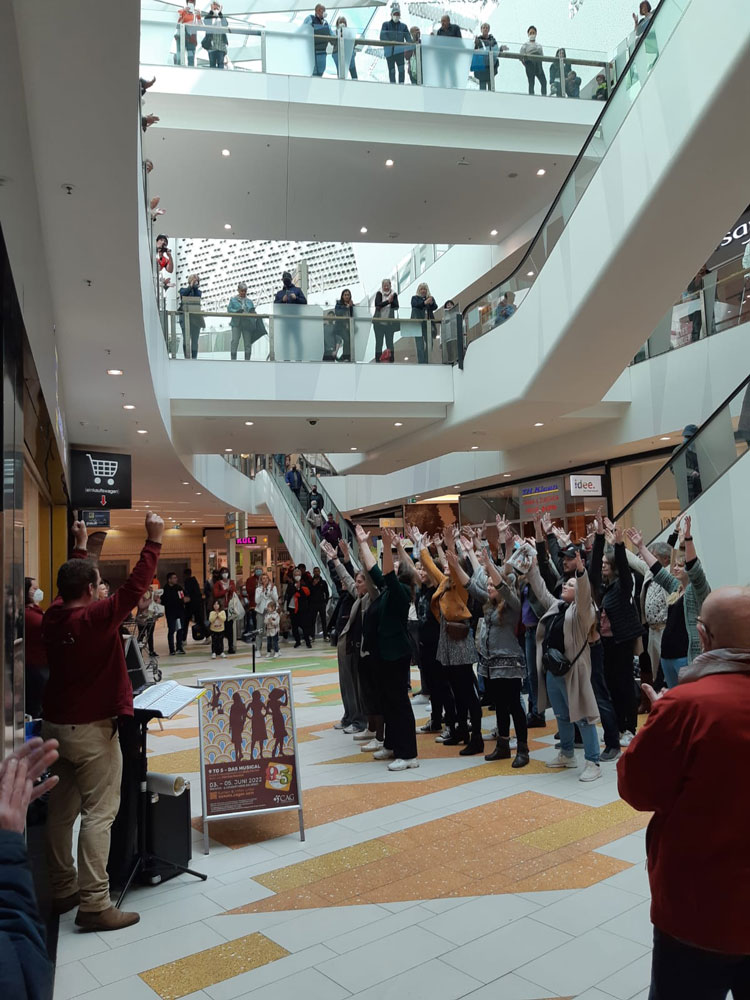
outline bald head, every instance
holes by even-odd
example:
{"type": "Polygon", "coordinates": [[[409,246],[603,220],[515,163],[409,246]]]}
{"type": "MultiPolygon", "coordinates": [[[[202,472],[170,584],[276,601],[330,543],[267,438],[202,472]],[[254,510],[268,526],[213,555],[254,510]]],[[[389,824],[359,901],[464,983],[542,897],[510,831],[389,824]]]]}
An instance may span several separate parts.
{"type": "Polygon", "coordinates": [[[699,619],[699,630],[704,650],[728,648],[750,649],[750,587],[729,586],[713,591],[703,603],[699,619]]]}

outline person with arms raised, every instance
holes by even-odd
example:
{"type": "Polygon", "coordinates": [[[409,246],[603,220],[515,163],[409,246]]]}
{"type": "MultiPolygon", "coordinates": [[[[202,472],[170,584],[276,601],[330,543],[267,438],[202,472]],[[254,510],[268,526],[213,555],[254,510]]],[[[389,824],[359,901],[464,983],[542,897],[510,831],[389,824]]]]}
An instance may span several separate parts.
{"type": "Polygon", "coordinates": [[[98,600],[99,570],[86,556],[87,532],[83,522],[74,522],[75,549],[72,558],[60,567],[57,578],[58,596],[43,617],[43,632],[50,672],[44,699],[42,736],[59,741],[59,758],[52,771],[60,780],[49,800],[47,826],[48,868],[56,912],[63,913],[79,905],[75,924],[87,931],[111,931],[138,922],[139,914],[122,912],[111,905],[107,869],[112,824],[119,808],[122,762],[118,733],[118,717],[133,715],[133,695],[120,634],[121,625],[154,579],[165,525],[160,516],[148,512],[145,523],[147,538],[137,563],[126,582],[109,598],[98,600]],[[72,855],[73,828],[80,815],[77,870],[72,855]]]}

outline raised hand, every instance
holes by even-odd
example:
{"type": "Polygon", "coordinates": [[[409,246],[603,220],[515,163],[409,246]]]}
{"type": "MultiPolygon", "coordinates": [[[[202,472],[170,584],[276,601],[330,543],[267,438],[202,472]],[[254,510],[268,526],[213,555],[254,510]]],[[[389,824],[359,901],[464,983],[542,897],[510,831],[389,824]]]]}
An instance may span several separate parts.
{"type": "Polygon", "coordinates": [[[619,544],[623,543],[623,530],[619,527],[615,526],[614,528],[613,535],[615,544],[619,544]]]}
{"type": "Polygon", "coordinates": [[[553,526],[551,517],[548,513],[544,513],[541,518],[541,525],[545,535],[551,534],[553,526]]]}
{"type": "Polygon", "coordinates": [[[338,547],[345,561],[348,561],[350,557],[350,552],[349,547],[347,542],[343,538],[338,541],[338,547]]]}
{"type": "Polygon", "coordinates": [[[480,541],[486,537],[487,522],[483,519],[482,525],[476,529],[476,537],[480,541]]]}
{"type": "Polygon", "coordinates": [[[145,520],[145,524],[148,540],[161,544],[164,530],[164,521],[160,516],[148,510],[145,520]]]}
{"type": "Polygon", "coordinates": [[[396,547],[400,541],[396,535],[395,531],[390,528],[381,528],[381,537],[384,546],[388,545],[392,548],[396,547]]]}
{"type": "Polygon", "coordinates": [[[627,528],[625,533],[635,548],[640,550],[644,543],[643,533],[635,527],[627,528]]]}
{"type": "Polygon", "coordinates": [[[691,528],[692,522],[691,515],[686,514],[683,518],[684,537],[691,537],[692,533],[691,528]]]}
{"type": "Polygon", "coordinates": [[[407,522],[405,526],[405,531],[407,538],[412,541],[414,545],[418,544],[418,538],[416,526],[412,524],[407,522]]]}
{"type": "Polygon", "coordinates": [[[507,520],[502,516],[498,514],[496,517],[496,523],[499,539],[501,542],[506,541],[508,531],[510,526],[507,520]]]}
{"type": "Polygon", "coordinates": [[[320,544],[321,549],[326,557],[330,561],[335,560],[337,557],[336,552],[330,543],[326,540],[322,540],[320,544]]]}
{"type": "Polygon", "coordinates": [[[595,530],[596,534],[605,534],[603,507],[601,505],[597,511],[595,522],[595,530]]]}
{"type": "Polygon", "coordinates": [[[87,547],[87,539],[88,535],[85,523],[77,520],[73,522],[71,531],[75,541],[75,548],[85,551],[87,547]]]}
{"type": "Polygon", "coordinates": [[[26,759],[19,759],[14,756],[9,759],[0,779],[0,829],[23,834],[26,823],[26,813],[33,792],[32,782],[28,775],[28,767],[26,759]]]}

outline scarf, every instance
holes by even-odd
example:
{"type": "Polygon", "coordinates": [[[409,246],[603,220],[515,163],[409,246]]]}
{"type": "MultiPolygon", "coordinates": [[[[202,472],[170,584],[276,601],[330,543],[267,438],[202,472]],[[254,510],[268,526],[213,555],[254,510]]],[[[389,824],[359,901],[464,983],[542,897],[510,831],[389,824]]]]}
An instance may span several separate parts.
{"type": "Polygon", "coordinates": [[[697,657],[694,661],[680,670],[679,677],[679,684],[689,683],[713,674],[726,673],[750,673],[750,649],[723,648],[706,652],[697,657]]]}

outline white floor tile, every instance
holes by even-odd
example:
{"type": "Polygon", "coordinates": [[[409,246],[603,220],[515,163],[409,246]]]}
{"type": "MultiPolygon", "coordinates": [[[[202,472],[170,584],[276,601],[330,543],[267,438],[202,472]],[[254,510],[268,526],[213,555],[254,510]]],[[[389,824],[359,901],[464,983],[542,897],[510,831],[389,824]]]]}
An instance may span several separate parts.
{"type": "Polygon", "coordinates": [[[480,985],[477,981],[440,961],[435,960],[411,969],[356,994],[356,1000],[456,1000],[466,995],[480,985]]]}
{"type": "Polygon", "coordinates": [[[528,901],[512,894],[495,896],[483,896],[440,914],[435,915],[420,924],[424,929],[439,935],[455,945],[463,945],[487,934],[496,929],[535,912],[538,908],[528,901]]]}
{"type": "MultiPolygon", "coordinates": [[[[210,917],[203,921],[205,925],[226,940],[232,940],[253,933],[264,932],[278,923],[282,923],[290,919],[290,913],[283,911],[265,913],[251,914],[239,914],[223,913],[214,917],[210,917]]],[[[314,912],[310,910],[294,911],[295,917],[314,912]]]]}
{"type": "Polygon", "coordinates": [[[276,894],[272,891],[249,878],[243,878],[230,884],[216,883],[210,888],[205,890],[204,895],[224,909],[230,909],[255,902],[276,894]]]}
{"type": "Polygon", "coordinates": [[[613,857],[633,864],[642,866],[646,858],[645,831],[640,831],[619,839],[599,848],[595,852],[609,857],[613,857]]]}
{"type": "MultiPolygon", "coordinates": [[[[321,911],[312,911],[301,916],[293,917],[290,913],[287,920],[265,930],[266,935],[289,951],[300,951],[319,943],[324,943],[338,951],[334,944],[337,938],[349,932],[388,918],[386,913],[378,905],[365,905],[363,906],[331,907],[321,911]]],[[[418,915],[413,922],[420,920],[418,915]]]]}
{"type": "Polygon", "coordinates": [[[70,1000],[99,986],[100,982],[79,962],[71,962],[57,969],[55,977],[54,1000],[70,1000]]]}
{"type": "Polygon", "coordinates": [[[60,935],[58,940],[57,963],[58,968],[64,965],[108,950],[108,944],[96,934],[88,933],[68,933],[60,935]]]}
{"type": "Polygon", "coordinates": [[[198,922],[115,948],[83,960],[84,967],[103,985],[114,982],[222,943],[225,940],[201,922],[198,922]]]}
{"type": "Polygon", "coordinates": [[[529,892],[517,894],[540,907],[552,905],[562,899],[565,899],[579,892],[581,890],[545,890],[536,892],[529,892]]]}
{"type": "Polygon", "coordinates": [[[607,920],[639,905],[638,899],[635,895],[611,886],[596,884],[577,893],[534,912],[534,919],[553,927],[559,928],[573,935],[577,936],[603,924],[607,920]]]}
{"type": "MultiPolygon", "coordinates": [[[[158,995],[137,976],[132,976],[108,985],[96,988],[85,993],[85,1000],[159,1000],[158,995]]],[[[197,994],[191,994],[182,1000],[190,1000],[190,997],[202,997],[201,991],[197,994]]],[[[59,1000],[56,990],[54,1000],[59,1000]]]]}
{"type": "Polygon", "coordinates": [[[517,970],[519,966],[548,952],[571,940],[569,935],[560,930],[547,927],[528,918],[522,918],[513,923],[490,933],[450,952],[444,956],[444,961],[486,984],[510,972],[517,970]]]}
{"type": "Polygon", "coordinates": [[[577,995],[644,955],[645,949],[635,943],[600,930],[595,929],[571,940],[559,947],[530,962],[514,969],[518,975],[562,995],[577,995]]]}
{"type": "Polygon", "coordinates": [[[638,864],[607,879],[603,884],[614,886],[641,896],[650,899],[651,894],[647,871],[644,864],[638,864]]]}
{"type": "Polygon", "coordinates": [[[642,902],[635,907],[616,917],[601,924],[602,929],[641,944],[650,948],[653,940],[653,928],[650,918],[650,902],[642,902]]]}
{"type": "Polygon", "coordinates": [[[252,996],[256,1000],[259,995],[257,991],[304,970],[310,969],[331,957],[335,954],[323,945],[317,945],[311,948],[263,966],[259,968],[206,988],[205,991],[212,1000],[233,1000],[252,996]]]}
{"type": "Polygon", "coordinates": [[[609,977],[597,983],[597,988],[620,1000],[630,1000],[649,986],[651,978],[651,952],[647,953],[637,960],[609,977]]]}
{"type": "MultiPolygon", "coordinates": [[[[339,985],[313,968],[309,968],[282,979],[273,980],[272,993],[274,1000],[322,1000],[344,1000],[351,995],[349,991],[339,985]]],[[[251,995],[258,995],[255,991],[251,995]]]]}
{"type": "Polygon", "coordinates": [[[387,979],[441,956],[445,949],[445,940],[429,933],[418,927],[409,927],[396,933],[334,958],[317,966],[322,973],[352,992],[369,988],[387,979]]]}
{"type": "Polygon", "coordinates": [[[150,908],[141,913],[141,920],[136,924],[123,929],[102,933],[97,936],[106,946],[113,949],[129,943],[199,921],[222,912],[222,907],[204,895],[195,895],[190,898],[189,905],[181,900],[165,902],[161,906],[150,908]]]}
{"type": "Polygon", "coordinates": [[[340,955],[364,947],[370,943],[390,936],[421,923],[432,916],[431,912],[418,905],[403,909],[389,915],[386,911],[382,911],[380,919],[341,934],[337,937],[329,937],[324,943],[340,955]]]}
{"type": "Polygon", "coordinates": [[[552,994],[538,985],[525,980],[513,973],[510,973],[483,986],[474,992],[466,994],[466,1000],[538,1000],[542,997],[546,998],[557,994],[552,994]]]}

